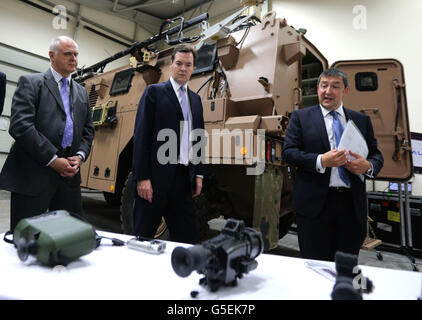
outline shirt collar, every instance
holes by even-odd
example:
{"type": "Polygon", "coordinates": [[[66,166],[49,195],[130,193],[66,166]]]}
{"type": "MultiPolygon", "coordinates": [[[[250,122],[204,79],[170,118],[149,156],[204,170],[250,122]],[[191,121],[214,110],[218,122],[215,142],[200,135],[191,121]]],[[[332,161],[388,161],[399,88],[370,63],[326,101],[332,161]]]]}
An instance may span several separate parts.
{"type": "MultiPolygon", "coordinates": [[[[170,81],[175,92],[177,93],[179,90],[181,86],[180,84],[175,81],[172,77],[170,77],[170,81]]],[[[185,89],[186,93],[187,91],[187,83],[183,85],[185,89]]]]}
{"type": "MultiPolygon", "coordinates": [[[[61,82],[59,81],[64,77],[56,71],[51,65],[50,68],[50,69],[54,78],[57,83],[61,82]]],[[[71,80],[71,76],[70,74],[67,78],[70,85],[71,80]]]]}
{"type": "MultiPolygon", "coordinates": [[[[344,118],[345,118],[344,108],[343,107],[343,102],[335,111],[344,118]]],[[[330,110],[328,110],[325,108],[320,104],[320,106],[324,119],[330,112],[330,110]]]]}

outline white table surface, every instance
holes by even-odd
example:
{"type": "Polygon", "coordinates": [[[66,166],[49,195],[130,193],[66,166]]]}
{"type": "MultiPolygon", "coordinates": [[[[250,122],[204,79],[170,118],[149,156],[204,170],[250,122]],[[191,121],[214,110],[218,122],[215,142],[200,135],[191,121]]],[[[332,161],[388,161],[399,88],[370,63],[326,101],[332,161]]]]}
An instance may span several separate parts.
{"type": "MultiPolygon", "coordinates": [[[[157,300],[197,300],[201,299],[224,300],[287,300],[291,299],[308,300],[330,299],[334,282],[324,277],[304,265],[307,260],[268,254],[262,254],[257,258],[258,267],[239,280],[237,287],[222,287],[216,292],[211,292],[199,285],[199,281],[203,276],[194,271],[190,276],[181,279],[173,270],[171,264],[171,253],[176,246],[190,246],[167,241],[165,253],[158,255],[152,255],[124,247],[112,246],[108,240],[104,240],[99,248],[64,267],[52,268],[40,265],[34,256],[30,256],[26,262],[21,262],[18,257],[16,248],[11,244],[2,241],[4,235],[0,235],[0,299],[128,299],[157,300]],[[194,299],[189,294],[194,290],[199,291],[198,296],[194,299]]],[[[360,266],[364,275],[372,280],[375,286],[373,293],[364,295],[365,300],[377,299],[384,300],[416,300],[421,294],[422,274],[416,272],[395,270],[365,266],[360,266]]],[[[98,233],[128,241],[133,236],[100,232],[98,233]]],[[[323,262],[333,268],[335,263],[323,262]]]]}

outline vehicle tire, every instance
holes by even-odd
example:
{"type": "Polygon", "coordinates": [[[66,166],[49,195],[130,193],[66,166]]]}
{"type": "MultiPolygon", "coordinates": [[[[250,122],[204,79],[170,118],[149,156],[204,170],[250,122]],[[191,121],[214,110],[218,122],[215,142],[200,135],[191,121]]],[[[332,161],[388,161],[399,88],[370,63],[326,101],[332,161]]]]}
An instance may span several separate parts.
{"type": "Polygon", "coordinates": [[[195,214],[198,233],[198,239],[200,243],[215,236],[215,231],[211,230],[208,223],[210,220],[222,216],[226,218],[233,216],[233,207],[226,193],[218,189],[218,183],[211,167],[207,167],[207,175],[204,177],[202,190],[200,195],[194,199],[195,214]]]}
{"type": "Polygon", "coordinates": [[[279,228],[279,239],[282,239],[288,232],[289,231],[292,224],[295,220],[295,214],[294,212],[290,212],[280,217],[279,228]]]}
{"type": "Polygon", "coordinates": [[[121,200],[122,194],[120,193],[115,193],[103,192],[103,194],[104,198],[109,206],[116,207],[121,205],[121,200]]]}
{"type": "MultiPolygon", "coordinates": [[[[120,212],[121,225],[123,233],[128,234],[134,234],[133,219],[133,211],[135,200],[135,190],[130,183],[132,176],[132,172],[130,172],[125,182],[122,192],[120,212]]],[[[158,229],[154,238],[158,238],[164,240],[169,240],[169,234],[167,226],[164,219],[163,217],[158,229]]]]}

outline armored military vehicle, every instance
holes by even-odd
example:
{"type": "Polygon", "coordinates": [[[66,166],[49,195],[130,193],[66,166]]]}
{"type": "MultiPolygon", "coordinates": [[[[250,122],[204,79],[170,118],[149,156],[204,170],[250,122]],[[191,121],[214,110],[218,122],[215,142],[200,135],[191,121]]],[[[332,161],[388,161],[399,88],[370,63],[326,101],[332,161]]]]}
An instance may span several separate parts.
{"type": "MultiPolygon", "coordinates": [[[[195,71],[188,86],[202,97],[207,142],[205,147],[207,173],[204,182],[202,195],[195,199],[200,225],[206,227],[208,220],[220,216],[245,220],[245,224],[262,232],[267,249],[275,248],[279,239],[288,231],[295,215],[290,208],[290,197],[295,170],[282,163],[281,156],[284,135],[289,122],[289,116],[294,110],[318,104],[316,87],[319,74],[330,66],[324,56],[304,35],[304,31],[288,25],[285,19],[277,18],[275,12],[269,12],[259,19],[240,11],[209,28],[204,28],[200,35],[184,37],[182,32],[190,26],[204,22],[206,15],[168,27],[166,22],[157,35],[90,67],[78,71],[77,79],[84,83],[88,92],[96,131],[91,154],[81,169],[83,187],[104,191],[106,201],[120,203],[123,232],[131,233],[134,190],[126,184],[131,173],[134,122],[139,101],[147,85],[168,80],[172,47],[159,51],[150,50],[150,45],[163,38],[171,45],[184,41],[192,41],[198,52],[195,71]],[[126,55],[131,58],[129,64],[113,71],[102,72],[106,63],[126,55]]],[[[413,175],[410,138],[402,64],[393,59],[358,61],[340,61],[333,64],[348,74],[350,81],[350,92],[345,101],[346,106],[367,114],[371,117],[377,139],[385,159],[385,165],[377,179],[404,182],[413,175]]],[[[159,236],[167,229],[164,220],[155,236],[159,236]]]]}

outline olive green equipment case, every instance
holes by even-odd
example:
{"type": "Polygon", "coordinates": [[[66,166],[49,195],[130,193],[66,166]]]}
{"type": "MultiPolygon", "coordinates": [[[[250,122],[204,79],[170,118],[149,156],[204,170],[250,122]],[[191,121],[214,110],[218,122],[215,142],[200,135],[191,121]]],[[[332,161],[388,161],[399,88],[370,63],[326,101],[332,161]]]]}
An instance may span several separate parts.
{"type": "Polygon", "coordinates": [[[66,265],[71,262],[82,256],[90,253],[97,247],[96,232],[90,224],[71,216],[67,211],[61,210],[46,213],[33,217],[21,220],[17,225],[13,232],[13,243],[17,249],[19,258],[23,261],[27,259],[29,254],[33,254],[43,265],[47,265],[52,267],[56,265],[66,265]]]}

